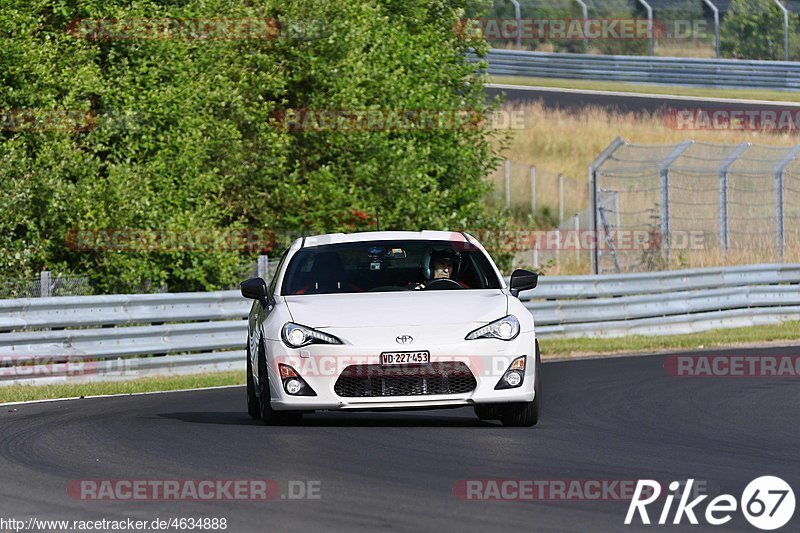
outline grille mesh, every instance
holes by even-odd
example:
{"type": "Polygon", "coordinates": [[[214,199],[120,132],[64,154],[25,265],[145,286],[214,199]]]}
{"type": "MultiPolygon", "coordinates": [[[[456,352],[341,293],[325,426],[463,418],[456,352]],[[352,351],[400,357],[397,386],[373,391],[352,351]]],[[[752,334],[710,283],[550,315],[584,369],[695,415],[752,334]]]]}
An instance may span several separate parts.
{"type": "Polygon", "coordinates": [[[334,386],[335,393],[341,397],[369,397],[462,394],[474,390],[477,383],[467,365],[462,362],[434,362],[429,364],[409,365],[398,367],[384,367],[380,365],[352,365],[345,368],[334,386]]]}

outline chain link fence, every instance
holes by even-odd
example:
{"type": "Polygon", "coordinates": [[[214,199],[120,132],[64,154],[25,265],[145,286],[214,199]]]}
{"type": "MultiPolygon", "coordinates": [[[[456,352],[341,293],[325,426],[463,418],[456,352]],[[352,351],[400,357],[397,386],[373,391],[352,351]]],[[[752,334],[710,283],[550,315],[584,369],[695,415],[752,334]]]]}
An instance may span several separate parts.
{"type": "Polygon", "coordinates": [[[53,277],[49,271],[40,272],[40,277],[36,279],[0,279],[0,298],[25,298],[55,296],[79,296],[92,294],[92,289],[88,277],[70,275],[53,277]]]}
{"type": "Polygon", "coordinates": [[[800,146],[788,147],[761,146],[748,143],[728,145],[689,141],[670,145],[635,145],[617,138],[590,168],[595,216],[592,225],[598,241],[593,254],[593,267],[596,272],[642,271],[684,267],[796,260],[798,255],[800,207],[800,146]],[[608,205],[611,197],[616,198],[616,205],[608,205]]]}

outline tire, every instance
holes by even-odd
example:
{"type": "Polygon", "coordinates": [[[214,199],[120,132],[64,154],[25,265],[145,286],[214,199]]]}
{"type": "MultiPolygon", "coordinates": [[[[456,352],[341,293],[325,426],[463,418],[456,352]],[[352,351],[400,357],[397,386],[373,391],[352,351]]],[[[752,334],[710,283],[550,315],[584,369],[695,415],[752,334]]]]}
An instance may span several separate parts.
{"type": "Polygon", "coordinates": [[[260,347],[258,359],[259,381],[259,403],[260,418],[265,425],[293,425],[302,422],[302,412],[283,412],[273,410],[271,406],[271,394],[266,363],[266,357],[262,346],[260,347]]]}
{"type": "Polygon", "coordinates": [[[261,418],[261,414],[259,400],[253,380],[252,364],[251,361],[249,348],[248,346],[247,355],[247,410],[250,417],[257,420],[261,418]]]}
{"type": "Polygon", "coordinates": [[[279,416],[271,407],[271,395],[266,364],[266,357],[262,346],[260,347],[257,361],[258,369],[258,381],[260,417],[262,421],[265,425],[272,425],[277,424],[279,416]]]}
{"type": "Polygon", "coordinates": [[[488,405],[485,404],[481,405],[477,405],[474,407],[475,413],[479,419],[483,421],[496,420],[500,419],[500,412],[497,406],[493,405],[488,405]]]}
{"type": "Polygon", "coordinates": [[[530,427],[534,426],[538,423],[540,416],[542,399],[541,374],[541,365],[538,341],[536,343],[535,366],[535,379],[534,383],[535,397],[532,402],[517,403],[504,406],[500,409],[500,419],[504,426],[521,427],[530,427]]]}

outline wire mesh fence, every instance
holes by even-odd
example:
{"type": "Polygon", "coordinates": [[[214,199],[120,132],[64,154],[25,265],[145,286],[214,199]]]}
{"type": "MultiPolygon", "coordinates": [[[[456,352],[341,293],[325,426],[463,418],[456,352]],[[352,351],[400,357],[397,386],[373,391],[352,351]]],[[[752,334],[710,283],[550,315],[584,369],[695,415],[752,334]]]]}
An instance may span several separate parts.
{"type": "Polygon", "coordinates": [[[517,219],[524,219],[529,216],[538,217],[550,224],[559,224],[587,206],[587,194],[588,188],[585,176],[575,177],[550,170],[538,168],[534,165],[506,159],[497,169],[488,176],[488,181],[494,186],[486,201],[491,207],[497,209],[506,209],[517,219]]]}
{"type": "Polygon", "coordinates": [[[52,277],[50,272],[45,271],[41,273],[39,278],[33,279],[0,279],[0,298],[25,298],[55,296],[79,296],[92,294],[92,289],[88,277],[69,275],[52,277]]]}
{"type": "Polygon", "coordinates": [[[590,171],[596,192],[594,229],[599,233],[594,258],[597,272],[651,270],[671,267],[782,261],[797,255],[800,233],[796,222],[800,215],[800,147],[759,146],[746,143],[731,145],[688,141],[671,145],[637,145],[617,139],[590,171]],[[617,207],[610,206],[602,200],[616,194],[617,207]]]}

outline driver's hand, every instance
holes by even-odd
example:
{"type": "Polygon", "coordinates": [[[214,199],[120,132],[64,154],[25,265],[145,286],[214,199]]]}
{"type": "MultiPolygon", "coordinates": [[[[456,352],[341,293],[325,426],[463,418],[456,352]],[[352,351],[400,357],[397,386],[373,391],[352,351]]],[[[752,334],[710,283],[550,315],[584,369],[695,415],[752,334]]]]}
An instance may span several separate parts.
{"type": "Polygon", "coordinates": [[[425,286],[423,283],[419,283],[412,289],[415,290],[420,290],[425,288],[425,286]]]}

